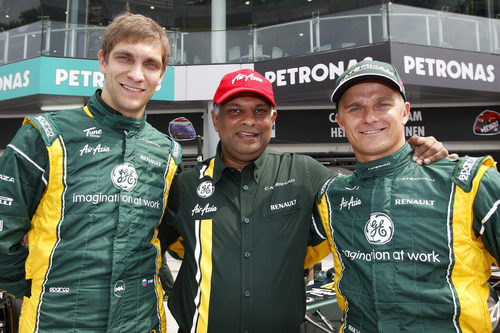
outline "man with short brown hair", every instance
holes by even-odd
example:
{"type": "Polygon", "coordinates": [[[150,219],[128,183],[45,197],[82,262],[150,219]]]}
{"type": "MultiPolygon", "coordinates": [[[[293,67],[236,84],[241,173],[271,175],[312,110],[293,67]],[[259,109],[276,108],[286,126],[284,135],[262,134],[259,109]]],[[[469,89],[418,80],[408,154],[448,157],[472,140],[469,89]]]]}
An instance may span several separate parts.
{"type": "Polygon", "coordinates": [[[146,122],[145,108],[163,77],[168,56],[168,43],[163,30],[152,20],[144,16],[127,13],[116,18],[104,33],[103,48],[98,54],[100,70],[105,75],[104,86],[96,92],[82,108],[42,114],[28,117],[0,159],[0,223],[0,290],[24,299],[20,321],[20,333],[90,332],[94,333],[117,332],[157,333],[167,331],[161,286],[158,280],[161,257],[160,243],[157,234],[172,180],[181,166],[181,146],[146,122]],[[22,243],[27,232],[28,247],[22,243]]]}

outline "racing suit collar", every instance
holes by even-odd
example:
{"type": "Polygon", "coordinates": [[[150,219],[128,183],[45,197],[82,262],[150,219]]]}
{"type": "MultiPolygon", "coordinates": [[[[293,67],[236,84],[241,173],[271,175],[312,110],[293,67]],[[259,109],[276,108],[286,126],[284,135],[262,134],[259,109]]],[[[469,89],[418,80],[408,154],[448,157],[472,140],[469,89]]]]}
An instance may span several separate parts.
{"type": "Polygon", "coordinates": [[[130,131],[139,131],[143,129],[146,123],[146,115],[143,117],[138,119],[126,117],[105,103],[101,98],[101,92],[102,92],[99,88],[94,95],[90,97],[88,102],[88,106],[94,118],[108,126],[112,128],[120,129],[130,131]]]}
{"type": "MultiPolygon", "coordinates": [[[[252,168],[254,169],[253,176],[256,184],[261,176],[261,173],[265,171],[264,165],[268,155],[268,149],[265,149],[264,151],[256,160],[244,167],[242,171],[252,168]]],[[[215,157],[214,174],[213,178],[214,184],[218,182],[222,176],[223,171],[226,169],[233,169],[225,165],[222,158],[222,153],[220,141],[217,146],[215,157]]]]}
{"type": "Polygon", "coordinates": [[[356,174],[361,178],[366,178],[374,176],[380,174],[386,174],[399,168],[400,168],[407,163],[403,162],[412,162],[411,156],[413,153],[411,146],[406,142],[398,151],[390,155],[380,159],[373,161],[362,163],[356,161],[356,174]],[[410,156],[409,159],[405,157],[410,156]]]}

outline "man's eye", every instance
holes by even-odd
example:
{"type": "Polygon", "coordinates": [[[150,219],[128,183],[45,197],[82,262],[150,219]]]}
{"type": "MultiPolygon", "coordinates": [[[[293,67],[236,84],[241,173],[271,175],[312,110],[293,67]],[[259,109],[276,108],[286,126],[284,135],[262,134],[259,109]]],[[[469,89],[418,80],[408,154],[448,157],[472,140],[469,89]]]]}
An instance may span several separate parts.
{"type": "Polygon", "coordinates": [[[151,69],[158,69],[162,66],[161,65],[155,62],[148,62],[147,64],[146,62],[146,67],[150,68],[151,69]]]}

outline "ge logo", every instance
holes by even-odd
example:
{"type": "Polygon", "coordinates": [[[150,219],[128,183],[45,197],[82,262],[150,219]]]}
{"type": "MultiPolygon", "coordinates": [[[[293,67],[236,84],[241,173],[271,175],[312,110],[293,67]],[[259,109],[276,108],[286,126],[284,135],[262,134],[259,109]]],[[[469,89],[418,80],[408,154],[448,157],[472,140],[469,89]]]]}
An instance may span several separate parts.
{"type": "Polygon", "coordinates": [[[115,187],[128,191],[132,190],[136,185],[138,180],[138,176],[135,167],[130,163],[127,162],[120,164],[113,168],[111,172],[111,178],[113,183],[115,187]]]}
{"type": "Polygon", "coordinates": [[[197,191],[198,196],[202,198],[207,198],[211,196],[214,192],[215,188],[211,181],[206,181],[204,182],[203,182],[198,186],[197,191]]]}
{"type": "Polygon", "coordinates": [[[385,214],[381,213],[372,213],[369,220],[365,225],[364,232],[365,236],[369,243],[376,245],[386,244],[392,239],[394,232],[394,225],[390,217],[385,214]]]}

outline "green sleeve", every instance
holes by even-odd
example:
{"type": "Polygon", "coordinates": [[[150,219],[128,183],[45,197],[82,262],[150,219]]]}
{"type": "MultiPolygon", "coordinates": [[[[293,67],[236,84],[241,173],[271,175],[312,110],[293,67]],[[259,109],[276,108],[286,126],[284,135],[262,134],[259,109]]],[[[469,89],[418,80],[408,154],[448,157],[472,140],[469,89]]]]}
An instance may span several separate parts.
{"type": "Polygon", "coordinates": [[[30,222],[46,186],[48,171],[48,158],[44,143],[36,129],[29,123],[20,128],[0,159],[0,273],[0,289],[19,298],[25,295],[26,290],[25,271],[24,266],[28,251],[23,241],[24,236],[30,228],[30,222]]]}
{"type": "Polygon", "coordinates": [[[500,265],[500,173],[496,170],[490,167],[483,176],[480,183],[477,193],[475,197],[473,210],[474,212],[474,221],[473,227],[477,236],[482,235],[485,246],[489,252],[497,261],[500,265]]]}

